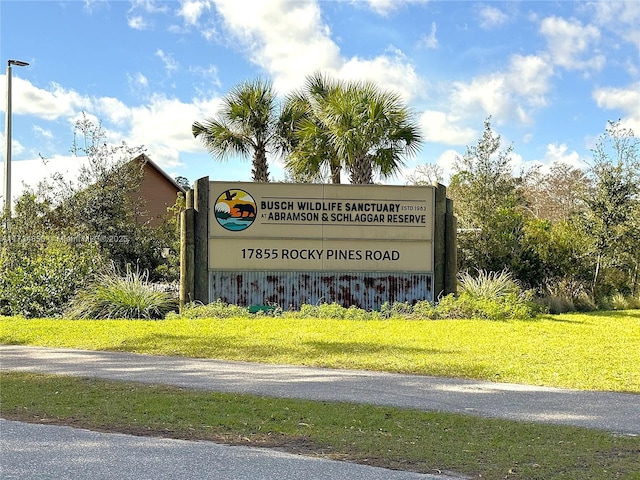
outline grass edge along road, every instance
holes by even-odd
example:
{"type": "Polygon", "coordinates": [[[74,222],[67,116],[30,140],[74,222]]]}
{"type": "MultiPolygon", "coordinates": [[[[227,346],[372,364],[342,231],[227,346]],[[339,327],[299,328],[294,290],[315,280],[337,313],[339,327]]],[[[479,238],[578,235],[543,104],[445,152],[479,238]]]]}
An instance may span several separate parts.
{"type": "Polygon", "coordinates": [[[637,479],[640,471],[640,437],[616,435],[584,428],[481,418],[464,415],[345,403],[279,399],[241,394],[201,392],[171,387],[15,372],[2,372],[0,395],[3,419],[65,425],[103,431],[194,440],[209,440],[221,443],[276,448],[290,452],[422,473],[455,472],[473,478],[496,479],[637,479]]]}
{"type": "Polygon", "coordinates": [[[474,379],[576,389],[640,393],[640,309],[582,314],[544,315],[532,320],[489,321],[485,320],[369,320],[291,319],[267,317],[217,319],[127,320],[88,320],[0,318],[0,343],[180,356],[234,360],[254,362],[382,371],[474,379]]]}

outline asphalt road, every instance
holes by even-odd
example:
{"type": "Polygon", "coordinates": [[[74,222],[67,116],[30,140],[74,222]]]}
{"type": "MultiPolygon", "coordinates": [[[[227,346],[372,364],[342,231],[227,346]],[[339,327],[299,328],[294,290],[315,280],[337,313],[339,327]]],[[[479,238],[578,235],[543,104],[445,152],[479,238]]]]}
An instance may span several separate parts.
{"type": "Polygon", "coordinates": [[[75,428],[14,422],[0,419],[0,475],[1,479],[40,480],[48,479],[55,480],[207,480],[327,480],[444,480],[442,476],[423,475],[284,453],[272,450],[239,446],[230,447],[208,442],[199,442],[95,432],[75,428]]]}

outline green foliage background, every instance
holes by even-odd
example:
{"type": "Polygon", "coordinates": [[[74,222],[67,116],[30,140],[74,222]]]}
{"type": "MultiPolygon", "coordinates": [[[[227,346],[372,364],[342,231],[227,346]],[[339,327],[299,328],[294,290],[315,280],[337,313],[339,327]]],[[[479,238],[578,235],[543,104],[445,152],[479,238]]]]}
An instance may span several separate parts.
{"type": "Polygon", "coordinates": [[[124,144],[114,147],[103,142],[104,134],[100,126],[84,116],[76,125],[76,139],[71,152],[87,157],[75,184],[57,175],[39,185],[35,191],[27,190],[16,200],[9,224],[6,211],[3,217],[0,250],[0,313],[7,315],[23,315],[27,317],[51,317],[61,315],[80,288],[90,284],[96,275],[109,270],[113,264],[123,272],[131,264],[141,271],[148,271],[151,281],[176,281],[178,277],[179,237],[176,219],[180,206],[178,201],[173,212],[168,212],[166,221],[153,228],[135,220],[144,207],[135,198],[142,179],[141,163],[131,161],[142,152],[140,148],[131,148],[124,144]]]}

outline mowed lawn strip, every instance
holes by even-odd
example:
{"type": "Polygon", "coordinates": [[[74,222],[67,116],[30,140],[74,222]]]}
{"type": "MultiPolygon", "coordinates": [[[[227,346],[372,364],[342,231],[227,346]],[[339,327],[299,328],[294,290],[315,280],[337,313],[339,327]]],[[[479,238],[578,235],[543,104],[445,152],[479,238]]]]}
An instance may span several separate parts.
{"type": "Polygon", "coordinates": [[[473,478],[496,479],[635,479],[640,469],[640,438],[613,434],[581,428],[476,418],[470,416],[341,403],[278,399],[246,395],[198,392],[169,387],[14,372],[1,374],[2,417],[16,420],[68,425],[96,430],[197,440],[210,440],[222,443],[278,448],[286,451],[422,473],[457,472],[473,478]]]}
{"type": "Polygon", "coordinates": [[[258,362],[434,375],[579,389],[640,393],[640,310],[545,316],[528,321],[446,320],[411,321],[399,319],[376,321],[322,319],[292,319],[271,317],[150,321],[136,320],[85,320],[0,318],[0,343],[133,352],[138,353],[224,359],[258,362]]]}

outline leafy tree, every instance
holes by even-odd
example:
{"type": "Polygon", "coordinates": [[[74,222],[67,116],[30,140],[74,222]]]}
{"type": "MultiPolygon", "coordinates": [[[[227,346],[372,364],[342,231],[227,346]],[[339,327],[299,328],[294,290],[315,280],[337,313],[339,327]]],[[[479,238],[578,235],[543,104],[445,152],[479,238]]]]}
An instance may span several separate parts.
{"type": "Polygon", "coordinates": [[[217,117],[206,119],[204,123],[194,122],[191,130],[195,138],[200,136],[205,146],[214,157],[219,160],[224,160],[233,155],[251,155],[253,164],[252,171],[253,182],[269,182],[269,175],[267,157],[268,153],[278,148],[279,144],[276,134],[277,115],[276,110],[276,96],[271,83],[260,80],[255,80],[240,84],[224,97],[221,109],[217,117]]]}
{"type": "Polygon", "coordinates": [[[176,176],[175,179],[176,183],[184,189],[185,191],[190,189],[191,188],[191,184],[187,178],[183,176],[176,176]]]}
{"type": "Polygon", "coordinates": [[[591,262],[589,252],[590,241],[584,233],[580,224],[576,218],[554,222],[544,219],[533,218],[528,220],[524,227],[524,242],[527,249],[534,252],[539,261],[540,273],[539,291],[544,294],[566,298],[572,301],[588,293],[590,282],[590,268],[591,262]]]}
{"type": "Polygon", "coordinates": [[[411,185],[421,186],[427,186],[443,182],[444,174],[443,168],[439,165],[434,163],[425,163],[417,166],[413,173],[407,177],[407,183],[411,185]]]}
{"type": "Polygon", "coordinates": [[[41,182],[37,195],[53,207],[47,217],[59,228],[71,230],[75,236],[97,244],[103,257],[124,269],[127,264],[135,264],[141,269],[149,270],[155,279],[154,271],[165,262],[162,250],[175,243],[162,226],[155,229],[137,222],[145,208],[137,193],[143,177],[143,163],[131,161],[143,151],[143,147],[130,147],[124,142],[118,145],[111,145],[106,142],[106,135],[99,121],[95,121],[83,114],[76,124],[71,152],[84,160],[76,180],[70,180],[57,173],[50,181],[41,182]]]}
{"type": "Polygon", "coordinates": [[[72,150],[77,155],[83,155],[86,162],[76,179],[70,180],[58,175],[40,184],[37,191],[27,191],[17,200],[9,237],[2,231],[4,241],[0,247],[0,312],[10,314],[22,314],[26,316],[53,316],[61,313],[76,291],[109,264],[123,267],[132,264],[141,270],[147,270],[153,279],[175,279],[175,270],[167,259],[177,258],[178,234],[174,224],[168,221],[155,228],[136,222],[137,215],[144,206],[136,203],[136,192],[142,178],[141,164],[130,160],[142,150],[123,145],[109,146],[104,141],[104,132],[99,124],[84,116],[76,124],[76,134],[72,150]]]}
{"type": "Polygon", "coordinates": [[[637,249],[640,242],[637,223],[640,210],[640,141],[630,129],[623,128],[619,122],[610,121],[604,133],[599,139],[593,151],[593,162],[588,173],[594,185],[584,198],[587,208],[583,219],[585,230],[594,239],[593,248],[596,260],[592,279],[592,295],[596,298],[607,292],[601,290],[601,273],[604,267],[620,267],[620,259],[627,256],[634,264],[635,274],[637,279],[638,261],[637,249]]]}
{"type": "Polygon", "coordinates": [[[289,98],[283,110],[286,128],[280,130],[289,150],[288,168],[296,175],[304,173],[313,176],[321,175],[322,168],[329,168],[332,183],[340,183],[340,171],[345,169],[352,184],[372,184],[375,172],[384,178],[395,175],[402,166],[405,157],[416,153],[421,142],[419,129],[411,113],[397,94],[381,90],[377,85],[369,82],[338,82],[318,73],[308,78],[304,90],[289,98]]]}
{"type": "Polygon", "coordinates": [[[0,247],[0,314],[33,317],[54,316],[61,313],[63,307],[94,272],[102,267],[102,260],[96,242],[86,242],[84,237],[76,235],[72,228],[58,226],[51,215],[51,205],[31,191],[26,191],[16,200],[12,221],[10,238],[3,235],[4,241],[0,247]]]}
{"type": "Polygon", "coordinates": [[[555,162],[547,173],[543,173],[540,166],[534,167],[522,175],[522,191],[527,203],[528,207],[536,217],[549,220],[553,222],[566,221],[584,210],[585,205],[584,201],[585,193],[589,188],[590,180],[584,171],[573,167],[563,162],[555,162]]]}
{"type": "Polygon", "coordinates": [[[524,236],[525,214],[524,203],[518,187],[518,182],[512,175],[510,163],[511,146],[501,150],[501,137],[492,133],[490,117],[485,120],[483,134],[475,146],[469,146],[464,156],[458,158],[454,166],[454,174],[450,183],[449,193],[454,201],[454,206],[460,230],[458,241],[460,252],[460,270],[477,269],[492,271],[500,271],[506,268],[512,271],[520,281],[529,286],[536,285],[540,280],[539,260],[534,251],[526,247],[523,241],[524,236]]]}

